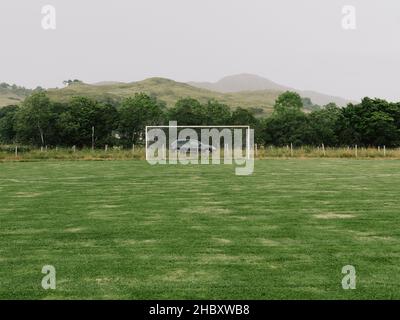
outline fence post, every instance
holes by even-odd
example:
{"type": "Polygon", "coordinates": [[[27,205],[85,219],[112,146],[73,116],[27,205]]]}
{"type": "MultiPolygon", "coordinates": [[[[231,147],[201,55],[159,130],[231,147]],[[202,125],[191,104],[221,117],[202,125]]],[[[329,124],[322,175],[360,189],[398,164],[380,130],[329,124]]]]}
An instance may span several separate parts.
{"type": "Polygon", "coordinates": [[[322,145],[323,155],[326,156],[325,147],[323,142],[322,145]]]}
{"type": "Polygon", "coordinates": [[[108,145],[106,143],[105,148],[105,152],[109,151],[108,150],[108,145]]]}
{"type": "Polygon", "coordinates": [[[255,144],[255,155],[257,158],[258,154],[258,146],[259,145],[255,144]]]}
{"type": "Polygon", "coordinates": [[[75,154],[76,151],[76,147],[77,146],[73,145],[72,149],[75,154]]]}
{"type": "Polygon", "coordinates": [[[355,145],[355,156],[357,159],[358,155],[358,147],[359,146],[355,145]]]}
{"type": "Polygon", "coordinates": [[[383,148],[384,152],[384,157],[386,157],[386,148],[384,144],[383,148]]]}
{"type": "Polygon", "coordinates": [[[132,144],[132,153],[134,153],[135,146],[136,145],[132,144]]]}
{"type": "Polygon", "coordinates": [[[18,146],[15,146],[15,157],[18,157],[18,146]]]}
{"type": "Polygon", "coordinates": [[[92,152],[94,149],[94,142],[95,128],[96,127],[92,126],[92,152]]]}
{"type": "Polygon", "coordinates": [[[291,153],[291,157],[293,157],[293,145],[291,142],[290,147],[291,153]]]}

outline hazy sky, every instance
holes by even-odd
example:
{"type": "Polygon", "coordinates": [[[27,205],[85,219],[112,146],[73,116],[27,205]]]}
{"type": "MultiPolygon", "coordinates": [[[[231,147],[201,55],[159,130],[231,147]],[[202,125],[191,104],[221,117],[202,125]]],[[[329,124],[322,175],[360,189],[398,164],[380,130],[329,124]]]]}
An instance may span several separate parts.
{"type": "Polygon", "coordinates": [[[32,87],[39,85],[46,87],[62,86],[62,80],[76,77],[86,82],[93,82],[109,80],[130,82],[154,76],[168,77],[178,81],[214,81],[226,75],[245,72],[261,75],[281,84],[301,89],[308,89],[355,99],[366,95],[400,101],[400,0],[165,0],[0,0],[0,81],[32,87]],[[48,3],[56,8],[57,30],[43,30],[41,8],[48,3]],[[352,5],[356,7],[357,30],[345,30],[341,27],[343,5],[352,5]]]}

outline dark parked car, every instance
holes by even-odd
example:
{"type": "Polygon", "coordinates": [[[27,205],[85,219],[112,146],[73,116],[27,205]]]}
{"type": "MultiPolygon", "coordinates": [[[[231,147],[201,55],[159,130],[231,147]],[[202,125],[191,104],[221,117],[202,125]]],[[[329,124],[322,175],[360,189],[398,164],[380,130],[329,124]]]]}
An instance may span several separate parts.
{"type": "Polygon", "coordinates": [[[187,152],[191,150],[189,149],[196,150],[196,148],[199,152],[203,152],[207,151],[212,152],[216,151],[216,147],[206,144],[205,144],[197,140],[191,140],[193,139],[187,140],[179,139],[175,141],[171,144],[172,151],[173,150],[187,152]]]}

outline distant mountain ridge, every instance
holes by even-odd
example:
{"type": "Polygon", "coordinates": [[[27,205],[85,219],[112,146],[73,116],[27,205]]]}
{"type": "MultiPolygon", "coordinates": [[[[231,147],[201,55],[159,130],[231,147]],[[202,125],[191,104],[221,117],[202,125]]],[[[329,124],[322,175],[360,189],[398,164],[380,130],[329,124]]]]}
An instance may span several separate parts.
{"type": "Polygon", "coordinates": [[[344,106],[353,101],[338,96],[332,96],[314,91],[304,91],[278,84],[268,79],[252,74],[243,73],[243,74],[232,75],[223,78],[216,82],[187,82],[191,85],[200,88],[223,93],[231,93],[268,90],[273,91],[294,91],[300,94],[304,98],[310,98],[314,104],[325,105],[331,102],[333,102],[340,106],[344,106]]]}
{"type": "Polygon", "coordinates": [[[278,84],[270,80],[256,75],[248,74],[239,74],[225,77],[214,83],[208,82],[189,82],[187,83],[193,86],[200,87],[210,90],[226,93],[230,93],[244,91],[255,91],[268,90],[285,91],[290,89],[290,88],[278,84]]]}

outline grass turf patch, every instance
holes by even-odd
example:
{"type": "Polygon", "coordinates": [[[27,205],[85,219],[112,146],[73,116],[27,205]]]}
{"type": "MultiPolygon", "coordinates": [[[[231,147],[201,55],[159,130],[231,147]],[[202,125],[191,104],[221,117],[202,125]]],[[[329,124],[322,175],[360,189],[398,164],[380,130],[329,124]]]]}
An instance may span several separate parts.
{"type": "Polygon", "coordinates": [[[294,160],[256,160],[255,173],[250,176],[235,176],[233,167],[225,165],[213,166],[151,166],[144,161],[89,161],[85,162],[63,161],[0,163],[0,299],[57,299],[61,298],[108,299],[277,299],[282,298],[305,299],[399,298],[400,232],[399,224],[400,161],[359,160],[339,159],[294,160]],[[49,264],[57,269],[57,289],[52,292],[41,289],[42,267],[49,264]],[[341,288],[342,266],[355,265],[357,272],[357,290],[346,290],[341,288]]]}

